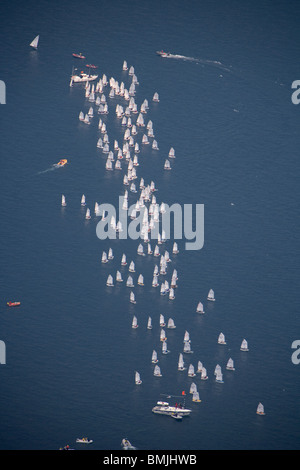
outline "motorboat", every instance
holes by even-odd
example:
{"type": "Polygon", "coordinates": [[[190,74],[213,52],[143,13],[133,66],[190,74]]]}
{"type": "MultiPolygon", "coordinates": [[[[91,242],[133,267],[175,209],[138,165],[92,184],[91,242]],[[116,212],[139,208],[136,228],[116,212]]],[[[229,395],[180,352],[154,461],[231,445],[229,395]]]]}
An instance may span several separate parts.
{"type": "Polygon", "coordinates": [[[134,450],[137,448],[133,446],[127,438],[123,438],[121,444],[121,445],[124,451],[125,450],[134,450]]]}
{"type": "Polygon", "coordinates": [[[65,166],[67,163],[67,159],[61,159],[57,164],[57,166],[65,166]]]}
{"type": "Polygon", "coordinates": [[[93,442],[93,440],[91,440],[85,437],[81,438],[77,438],[76,440],[76,443],[82,443],[89,444],[93,442]]]}
{"type": "Polygon", "coordinates": [[[15,301],[11,302],[13,301],[8,301],[7,304],[9,307],[13,307],[20,306],[20,302],[19,301],[15,301]]]}
{"type": "Polygon", "coordinates": [[[165,57],[169,57],[172,55],[168,52],[166,52],[162,50],[160,51],[156,51],[156,54],[160,56],[160,57],[167,58],[165,57]]]}
{"type": "Polygon", "coordinates": [[[85,56],[81,53],[77,54],[79,53],[74,53],[71,55],[75,58],[81,59],[85,59],[85,56]]]}
{"type": "Polygon", "coordinates": [[[93,75],[87,74],[82,71],[79,75],[72,75],[71,80],[75,83],[82,82],[93,81],[97,79],[98,77],[98,75],[93,75]]]}
{"type": "Polygon", "coordinates": [[[188,416],[193,411],[189,409],[188,409],[181,405],[177,405],[173,406],[171,405],[167,402],[162,401],[158,401],[156,405],[152,408],[152,412],[156,414],[161,414],[171,416],[175,415],[188,416]]]}

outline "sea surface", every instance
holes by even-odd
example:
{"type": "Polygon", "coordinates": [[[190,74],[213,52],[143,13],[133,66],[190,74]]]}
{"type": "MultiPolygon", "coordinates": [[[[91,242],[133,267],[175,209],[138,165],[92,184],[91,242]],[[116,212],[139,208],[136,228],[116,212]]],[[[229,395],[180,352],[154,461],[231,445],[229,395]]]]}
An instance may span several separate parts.
{"type": "MultiPolygon", "coordinates": [[[[300,365],[292,363],[292,341],[300,339],[299,270],[299,183],[300,109],[291,102],[291,83],[300,78],[299,3],[295,1],[164,1],[28,1],[1,2],[1,42],[0,79],[6,83],[6,104],[0,106],[1,198],[0,338],[6,345],[6,364],[0,365],[0,449],[57,449],[67,444],[77,449],[76,438],[86,436],[95,441],[85,449],[119,449],[122,438],[126,437],[140,450],[299,449],[300,427],[300,365]],[[112,77],[130,87],[131,77],[121,69],[124,60],[134,68],[138,81],[135,100],[139,107],[146,98],[150,105],[144,121],[152,120],[159,151],[140,145],[137,187],[142,176],[146,184],[155,181],[157,202],[204,205],[204,247],[197,251],[185,250],[185,240],[178,240],[179,255],[172,255],[173,239],[160,246],[161,253],[168,249],[171,258],[165,278],[169,281],[174,268],[178,273],[178,287],[173,301],[151,286],[153,269],[158,260],[151,255],[137,256],[138,240],[100,240],[96,235],[95,202],[117,205],[119,196],[124,194],[125,160],[120,171],[105,171],[106,156],[97,146],[99,116],[106,124],[112,150],[114,138],[122,143],[124,129],[115,113],[116,103],[127,106],[123,97],[108,98],[109,86],[104,87],[110,114],[101,116],[96,113],[89,127],[79,121],[78,114],[91,106],[80,83],[69,88],[72,66],[84,71],[86,62],[97,65],[97,75],[112,77]],[[142,272],[146,286],[134,288],[137,304],[131,304],[125,283],[106,288],[106,277],[120,269],[126,281],[129,267],[119,268],[122,254],[136,263],[135,283],[142,272]],[[180,422],[151,412],[153,405],[168,394],[181,397],[185,390],[185,403],[193,412],[180,422]],[[209,373],[207,382],[176,369],[185,331],[189,331],[193,354],[183,356],[187,366],[201,361],[209,373]],[[169,355],[161,355],[159,314],[175,320],[176,330],[166,330],[169,355]],[[162,378],[153,377],[152,350],[157,349],[162,378]],[[162,168],[171,146],[177,152],[170,172],[162,168]],[[193,403],[189,391],[192,382],[196,383],[202,403],[193,403]],[[115,258],[105,265],[101,263],[102,252],[112,248],[115,258]],[[217,363],[222,367],[224,384],[215,383],[214,370],[217,363]],[[85,209],[79,203],[84,193],[93,218],[85,220],[85,209]],[[37,34],[41,35],[37,52],[30,49],[29,44],[37,34]],[[154,53],[162,49],[177,56],[164,59],[154,53]],[[235,361],[235,372],[224,369],[230,356],[235,361]],[[21,300],[20,308],[7,308],[6,301],[21,300]],[[139,387],[134,384],[134,373],[139,370],[143,383],[139,387]],[[256,415],[258,402],[264,404],[266,416],[256,415]],[[73,59],[72,52],[83,52],[87,61],[73,59]],[[206,301],[209,289],[214,288],[216,302],[206,301]],[[203,301],[205,315],[196,314],[197,302],[203,301]],[[219,333],[224,332],[227,345],[216,344],[219,333]],[[249,352],[239,351],[243,338],[248,340],[249,352]],[[53,167],[62,157],[69,160],[64,168],[53,167]],[[134,330],[131,326],[133,315],[137,316],[139,327],[134,330]],[[148,316],[152,316],[153,330],[146,330],[148,316]],[[153,93],[159,92],[160,103],[152,102],[153,93]],[[67,207],[61,207],[61,194],[66,195],[67,207]]],[[[129,193],[129,204],[135,203],[139,195],[129,193]]],[[[135,139],[141,144],[142,128],[135,139]]]]}

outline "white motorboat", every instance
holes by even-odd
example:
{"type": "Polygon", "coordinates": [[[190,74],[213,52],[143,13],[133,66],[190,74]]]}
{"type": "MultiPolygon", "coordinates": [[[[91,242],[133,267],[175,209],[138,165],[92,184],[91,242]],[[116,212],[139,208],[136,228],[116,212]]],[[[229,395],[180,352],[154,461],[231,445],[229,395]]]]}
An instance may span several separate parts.
{"type": "Polygon", "coordinates": [[[169,402],[158,401],[156,405],[152,408],[152,412],[156,414],[161,414],[170,416],[174,417],[174,415],[180,415],[181,417],[191,415],[189,414],[193,411],[181,405],[173,406],[168,403],[169,402]]]}
{"type": "Polygon", "coordinates": [[[78,438],[76,439],[76,443],[82,443],[89,444],[93,442],[94,441],[85,437],[83,438],[78,438]]]}
{"type": "Polygon", "coordinates": [[[76,83],[92,81],[96,80],[98,77],[98,75],[90,75],[83,72],[78,75],[73,75],[72,73],[71,80],[75,83],[76,83]]]}

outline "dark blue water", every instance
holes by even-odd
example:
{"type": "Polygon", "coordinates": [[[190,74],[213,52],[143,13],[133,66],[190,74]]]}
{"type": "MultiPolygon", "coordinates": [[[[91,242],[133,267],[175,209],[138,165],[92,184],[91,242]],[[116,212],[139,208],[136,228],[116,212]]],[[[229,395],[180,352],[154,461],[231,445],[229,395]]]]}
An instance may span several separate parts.
{"type": "MultiPolygon", "coordinates": [[[[116,2],[1,2],[1,56],[0,77],[7,85],[7,105],[1,105],[1,300],[1,339],[6,343],[7,363],[1,366],[0,445],[1,449],[56,449],[67,443],[76,448],[75,438],[88,435],[94,442],[88,449],[119,449],[122,438],[126,436],[140,449],[299,449],[299,367],[291,362],[291,343],[299,337],[299,186],[299,109],[291,103],[291,83],[299,78],[299,6],[297,2],[265,1],[247,3],[235,0],[204,2],[116,2]],[[155,257],[137,257],[137,241],[97,239],[94,202],[116,204],[123,191],[123,172],[105,170],[106,156],[96,147],[98,115],[88,127],[78,121],[79,111],[90,108],[81,85],[68,88],[72,66],[85,67],[71,58],[73,52],[84,52],[88,61],[98,65],[97,72],[130,85],[128,73],[122,71],[123,60],[134,66],[139,82],[135,99],[139,106],[146,97],[151,105],[145,120],[151,119],[160,151],[142,148],[137,176],[156,183],[158,203],[205,204],[205,244],[201,251],[187,251],[179,240],[180,253],[173,259],[166,279],[176,267],[179,279],[174,302],[151,287],[155,257]],[[144,274],[145,287],[135,287],[137,305],[131,305],[125,283],[109,289],[104,285],[110,272],[114,277],[124,251],[136,264],[137,274],[144,274]],[[152,414],[151,409],[163,393],[180,394],[186,390],[186,403],[194,412],[181,422],[152,414]],[[202,361],[208,370],[209,380],[191,379],[176,367],[185,329],[190,332],[194,354],[185,357],[186,364],[202,361]],[[167,332],[169,355],[161,355],[159,313],[173,318],[178,328],[167,332]],[[152,349],[157,349],[163,376],[155,379],[151,359],[152,349]],[[177,153],[170,173],[162,169],[171,145],[177,153]],[[161,59],[154,53],[161,48],[190,59],[161,59]],[[202,403],[192,403],[188,390],[193,380],[197,385],[202,403]],[[79,200],[84,192],[93,217],[87,222],[79,200]],[[106,265],[101,264],[102,251],[112,247],[116,258],[106,265]],[[224,384],[216,384],[213,373],[217,362],[223,367],[224,384]],[[63,169],[44,171],[65,156],[70,163],[63,169]],[[211,286],[215,291],[217,302],[209,305],[205,298],[211,286]],[[31,51],[28,45],[40,33],[39,51],[31,51]],[[7,309],[7,300],[21,300],[20,309],[7,309]],[[139,370],[144,383],[138,388],[134,383],[134,371],[139,370]],[[235,372],[224,370],[229,356],[235,360],[235,372]],[[204,301],[205,316],[195,314],[197,302],[204,301]],[[249,341],[249,353],[239,351],[243,337],[249,341]],[[257,402],[264,403],[266,416],[256,415],[257,402]],[[219,346],[216,339],[222,330],[228,345],[219,346]],[[140,322],[137,331],[130,328],[134,313],[140,322]],[[148,315],[154,320],[152,332],[146,329],[148,315]],[[151,103],[155,90],[160,94],[160,103],[151,103]],[[67,208],[61,208],[61,193],[66,194],[67,208]]],[[[110,114],[104,117],[111,144],[125,132],[115,114],[116,103],[124,104],[121,98],[108,101],[110,114]]],[[[171,240],[163,248],[172,250],[171,240]]],[[[127,267],[121,270],[127,279],[127,267]]],[[[130,194],[130,204],[137,198],[130,194]]]]}

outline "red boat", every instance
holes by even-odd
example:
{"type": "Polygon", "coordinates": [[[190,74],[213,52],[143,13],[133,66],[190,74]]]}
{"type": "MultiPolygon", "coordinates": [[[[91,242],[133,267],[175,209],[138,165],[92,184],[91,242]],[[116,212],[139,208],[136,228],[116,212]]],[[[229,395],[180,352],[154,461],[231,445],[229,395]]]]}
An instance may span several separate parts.
{"type": "Polygon", "coordinates": [[[82,53],[76,54],[78,53],[73,53],[73,55],[72,53],[73,57],[80,59],[85,59],[85,56],[82,55],[82,53]]]}
{"type": "Polygon", "coordinates": [[[8,303],[7,301],[7,305],[10,307],[13,307],[21,305],[20,304],[20,302],[15,302],[17,301],[13,302],[9,301],[8,303]]]}
{"type": "Polygon", "coordinates": [[[92,64],[86,64],[86,67],[95,69],[99,66],[96,66],[92,64]]]}

